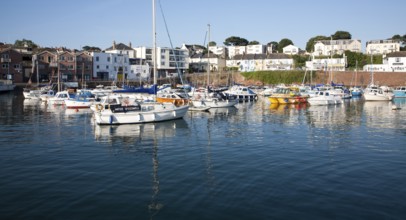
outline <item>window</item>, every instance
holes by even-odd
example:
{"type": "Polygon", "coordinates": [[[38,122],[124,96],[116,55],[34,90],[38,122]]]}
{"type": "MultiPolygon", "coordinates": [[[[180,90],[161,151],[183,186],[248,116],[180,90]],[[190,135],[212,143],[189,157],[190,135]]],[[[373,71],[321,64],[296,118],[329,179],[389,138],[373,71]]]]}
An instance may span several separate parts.
{"type": "Polygon", "coordinates": [[[98,62],[99,61],[99,57],[97,55],[96,57],[96,61],[98,62]]]}
{"type": "Polygon", "coordinates": [[[109,69],[109,67],[110,66],[106,65],[106,69],[109,69]]]}
{"type": "Polygon", "coordinates": [[[114,62],[117,63],[117,57],[114,57],[114,62]]]}
{"type": "Polygon", "coordinates": [[[3,69],[8,69],[8,63],[3,63],[2,66],[3,69]]]}
{"type": "Polygon", "coordinates": [[[400,57],[397,57],[395,58],[396,62],[400,62],[400,57]]]}
{"type": "Polygon", "coordinates": [[[107,62],[110,62],[110,57],[107,57],[107,62]]]}
{"type": "Polygon", "coordinates": [[[99,65],[98,66],[97,64],[96,69],[99,69],[99,65]]]}

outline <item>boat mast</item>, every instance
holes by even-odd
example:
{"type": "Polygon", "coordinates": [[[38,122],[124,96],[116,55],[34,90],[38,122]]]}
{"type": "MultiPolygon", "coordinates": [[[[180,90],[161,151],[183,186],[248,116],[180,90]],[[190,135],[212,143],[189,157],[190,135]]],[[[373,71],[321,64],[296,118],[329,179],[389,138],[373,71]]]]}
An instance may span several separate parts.
{"type": "Polygon", "coordinates": [[[210,52],[209,48],[210,42],[210,24],[208,24],[208,36],[207,51],[208,49],[207,58],[208,62],[207,71],[208,76],[207,79],[207,87],[209,90],[210,80],[210,52]]]}
{"type": "Polygon", "coordinates": [[[153,84],[156,85],[157,83],[156,75],[157,67],[156,44],[156,29],[155,6],[155,0],[152,0],[152,4],[153,18],[152,17],[153,25],[153,60],[154,58],[153,63],[154,67],[153,68],[153,75],[154,79],[153,84]]]}

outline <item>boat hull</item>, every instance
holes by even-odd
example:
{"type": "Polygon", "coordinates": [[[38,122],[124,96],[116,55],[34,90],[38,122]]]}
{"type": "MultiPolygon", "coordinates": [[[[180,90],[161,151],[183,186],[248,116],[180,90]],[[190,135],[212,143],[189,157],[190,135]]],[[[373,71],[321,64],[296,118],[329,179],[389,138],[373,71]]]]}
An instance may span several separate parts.
{"type": "Polygon", "coordinates": [[[156,122],[172,120],[184,117],[190,107],[188,105],[177,107],[171,104],[152,103],[147,105],[143,105],[141,110],[137,111],[130,111],[114,112],[109,109],[105,109],[101,111],[96,111],[94,114],[95,122],[100,125],[107,124],[109,125],[114,124],[135,124],[156,122]]]}

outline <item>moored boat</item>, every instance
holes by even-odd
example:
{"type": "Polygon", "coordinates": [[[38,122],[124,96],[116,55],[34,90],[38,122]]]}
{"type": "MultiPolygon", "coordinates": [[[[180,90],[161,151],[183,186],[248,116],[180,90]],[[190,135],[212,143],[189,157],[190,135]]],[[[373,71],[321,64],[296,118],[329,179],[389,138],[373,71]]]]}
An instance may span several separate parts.
{"type": "Polygon", "coordinates": [[[397,87],[393,90],[394,96],[396,98],[405,98],[406,96],[406,86],[401,86],[397,87]]]}

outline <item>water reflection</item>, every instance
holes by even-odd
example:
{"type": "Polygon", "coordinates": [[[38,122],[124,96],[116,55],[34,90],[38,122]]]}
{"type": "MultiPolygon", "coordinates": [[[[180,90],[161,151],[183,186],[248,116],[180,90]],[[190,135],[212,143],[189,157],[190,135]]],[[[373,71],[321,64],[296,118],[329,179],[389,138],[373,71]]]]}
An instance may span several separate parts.
{"type": "Polygon", "coordinates": [[[395,100],[394,103],[390,102],[383,101],[369,102],[364,102],[363,109],[364,107],[365,122],[366,127],[380,128],[406,129],[406,125],[401,121],[406,115],[404,107],[405,103],[403,100],[395,100]],[[399,105],[400,109],[398,110],[393,110],[392,108],[393,104],[399,105]]]}
{"type": "Polygon", "coordinates": [[[132,144],[140,142],[144,140],[152,140],[175,136],[177,129],[182,128],[187,128],[188,126],[184,119],[179,119],[170,121],[155,123],[138,124],[118,125],[114,125],[110,126],[102,125],[102,126],[94,124],[94,132],[96,141],[101,142],[106,142],[110,143],[121,142],[124,144],[132,144]]]}

